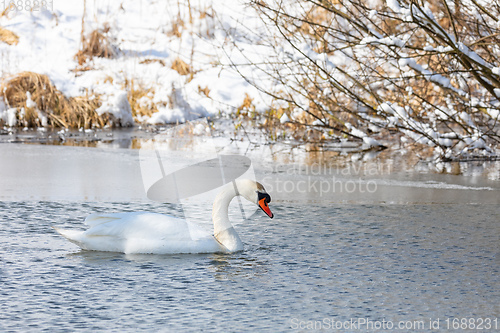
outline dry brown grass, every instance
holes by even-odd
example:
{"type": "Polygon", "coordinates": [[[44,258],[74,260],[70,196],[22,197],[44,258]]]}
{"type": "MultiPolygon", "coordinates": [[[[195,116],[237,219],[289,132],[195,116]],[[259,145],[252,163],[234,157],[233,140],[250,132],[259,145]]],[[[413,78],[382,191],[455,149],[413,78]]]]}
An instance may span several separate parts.
{"type": "Polygon", "coordinates": [[[27,92],[31,93],[31,100],[36,103],[36,108],[41,111],[57,114],[63,113],[65,100],[63,95],[54,87],[47,76],[31,72],[23,72],[11,78],[3,81],[0,87],[4,100],[10,107],[14,107],[19,109],[23,108],[26,110],[24,116],[19,119],[23,125],[29,127],[38,126],[38,114],[33,108],[29,108],[26,103],[27,99],[27,92]]]}
{"type": "Polygon", "coordinates": [[[154,90],[152,87],[148,88],[141,84],[134,82],[134,80],[127,80],[124,87],[128,93],[127,95],[130,106],[131,106],[132,114],[135,119],[139,116],[141,117],[146,116],[150,117],[153,113],[158,111],[157,107],[153,102],[154,90]]]}
{"type": "Polygon", "coordinates": [[[253,98],[251,98],[246,92],[245,94],[245,98],[244,98],[242,103],[241,104],[238,108],[238,112],[245,111],[255,111],[255,107],[253,104],[253,98]]]}
{"type": "Polygon", "coordinates": [[[12,4],[9,4],[9,5],[5,7],[3,11],[0,13],[0,17],[7,16],[8,16],[9,12],[14,10],[12,4]]]}
{"type": "Polygon", "coordinates": [[[185,25],[184,26],[184,21],[178,16],[174,22],[172,24],[172,29],[168,32],[167,33],[168,36],[174,36],[178,38],[180,38],[182,35],[182,31],[185,25]]]}
{"type": "Polygon", "coordinates": [[[66,98],[51,82],[49,78],[45,75],[32,72],[23,72],[11,77],[3,80],[0,86],[0,90],[5,103],[10,107],[20,110],[24,109],[24,114],[18,111],[18,125],[28,127],[43,126],[39,114],[41,113],[47,117],[47,126],[56,127],[79,128],[105,127],[110,121],[107,115],[99,116],[95,111],[101,104],[98,97],[92,95],[88,95],[79,97],[66,98]],[[31,96],[31,100],[35,103],[35,107],[28,107],[27,102],[27,91],[31,96]]]}
{"type": "Polygon", "coordinates": [[[186,75],[192,75],[193,73],[192,67],[185,62],[181,59],[180,58],[176,58],[173,62],[171,68],[175,70],[181,75],[185,76],[186,75]]]}
{"type": "Polygon", "coordinates": [[[210,97],[209,95],[210,93],[210,89],[206,85],[203,89],[199,84],[198,87],[198,93],[205,95],[206,97],[210,97]]]}
{"type": "Polygon", "coordinates": [[[149,59],[145,59],[139,62],[141,64],[148,64],[156,62],[160,64],[161,66],[165,66],[165,64],[164,60],[160,59],[153,59],[147,58],[149,59]]]}
{"type": "Polygon", "coordinates": [[[69,98],[68,103],[69,109],[65,112],[63,120],[65,124],[61,123],[61,125],[65,127],[86,128],[90,128],[95,127],[102,128],[111,122],[108,114],[104,114],[100,116],[94,111],[101,106],[100,99],[92,95],[90,96],[87,94],[86,96],[82,96],[69,98]]]}
{"type": "Polygon", "coordinates": [[[17,45],[19,40],[19,37],[13,32],[4,28],[0,27],[0,41],[1,41],[8,44],[9,45],[17,45]]]}
{"type": "Polygon", "coordinates": [[[94,57],[111,58],[115,58],[117,53],[117,48],[113,45],[112,40],[109,35],[110,27],[106,25],[103,29],[97,29],[92,32],[86,37],[82,38],[82,49],[77,52],[75,58],[80,66],[81,66],[94,57]]]}

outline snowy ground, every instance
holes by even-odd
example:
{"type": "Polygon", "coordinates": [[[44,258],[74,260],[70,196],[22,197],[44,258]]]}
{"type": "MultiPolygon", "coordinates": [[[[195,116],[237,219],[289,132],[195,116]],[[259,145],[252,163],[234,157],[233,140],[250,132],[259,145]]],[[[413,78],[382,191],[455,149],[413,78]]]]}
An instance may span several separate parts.
{"type": "MultiPolygon", "coordinates": [[[[233,111],[242,104],[247,94],[254,99],[254,105],[264,108],[266,100],[237,73],[229,68],[228,55],[235,64],[239,59],[224,53],[223,45],[236,42],[243,48],[256,42],[237,35],[237,27],[243,24],[248,28],[254,26],[256,31],[261,28],[251,9],[241,1],[226,2],[222,1],[118,1],[48,1],[45,8],[31,8],[28,2],[0,17],[0,26],[13,32],[20,37],[17,45],[0,44],[0,73],[3,78],[25,71],[48,75],[57,88],[67,96],[78,96],[88,92],[102,95],[103,106],[97,111],[113,113],[117,119],[126,120],[130,118],[130,107],[126,99],[126,86],[134,85],[134,89],[143,89],[150,92],[139,101],[146,108],[155,106],[158,111],[151,117],[136,117],[135,122],[164,123],[174,123],[209,115],[233,111]],[[81,47],[82,25],[86,36],[96,29],[110,28],[107,35],[117,50],[117,58],[111,59],[94,57],[79,67],[75,56],[81,47]],[[179,58],[191,67],[191,73],[183,76],[171,66],[179,58]]],[[[8,121],[7,106],[0,102],[0,113],[8,121]]],[[[252,46],[249,53],[257,50],[252,46]]]]}

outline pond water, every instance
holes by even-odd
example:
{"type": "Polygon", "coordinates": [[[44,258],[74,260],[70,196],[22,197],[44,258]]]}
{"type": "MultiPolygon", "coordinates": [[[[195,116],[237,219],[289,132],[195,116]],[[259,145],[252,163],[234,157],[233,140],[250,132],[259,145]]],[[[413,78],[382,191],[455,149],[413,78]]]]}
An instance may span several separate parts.
{"type": "Polygon", "coordinates": [[[258,213],[237,228],[246,247],[244,252],[234,254],[172,255],[129,255],[114,253],[82,251],[55,233],[53,224],[81,228],[83,218],[89,213],[99,211],[129,211],[147,209],[169,214],[179,214],[178,208],[170,205],[135,203],[4,202],[0,203],[0,263],[0,327],[1,331],[138,331],[262,331],[277,332],[298,329],[318,328],[328,329],[339,322],[354,321],[347,331],[367,331],[383,323],[427,330],[439,319],[439,329],[446,329],[447,320],[467,318],[496,320],[499,316],[500,284],[500,258],[498,224],[500,213],[496,205],[367,205],[345,204],[322,205],[285,202],[272,204],[275,219],[271,220],[258,213]]]}
{"type": "MultiPolygon", "coordinates": [[[[274,332],[317,329],[340,331],[439,331],[480,328],[491,332],[500,330],[500,216],[499,178],[472,174],[466,177],[447,174],[384,171],[375,164],[364,169],[337,169],[319,165],[280,162],[275,158],[253,158],[256,178],[262,180],[273,199],[270,206],[275,216],[271,221],[260,210],[244,221],[236,219],[235,226],[245,246],[245,251],[233,254],[165,255],[131,255],[80,250],[57,234],[52,226],[82,229],[85,216],[95,212],[152,211],[178,216],[186,213],[179,204],[154,203],[145,196],[140,167],[141,158],[136,150],[0,144],[0,201],[0,332],[58,331],[161,332],[177,331],[274,332]]],[[[206,213],[190,215],[194,220],[210,228],[206,213]]],[[[201,201],[188,203],[196,213],[206,206],[201,201]]]]}

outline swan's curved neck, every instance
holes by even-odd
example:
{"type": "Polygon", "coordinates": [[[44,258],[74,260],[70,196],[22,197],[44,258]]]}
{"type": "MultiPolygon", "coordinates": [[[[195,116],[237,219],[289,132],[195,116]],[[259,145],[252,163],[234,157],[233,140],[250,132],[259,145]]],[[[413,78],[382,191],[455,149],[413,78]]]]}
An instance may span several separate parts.
{"type": "Polygon", "coordinates": [[[223,190],[216,196],[213,206],[212,217],[214,228],[214,237],[230,252],[240,251],[243,249],[243,245],[238,235],[229,221],[228,212],[228,208],[231,201],[237,195],[235,184],[231,182],[223,188],[223,190]]]}

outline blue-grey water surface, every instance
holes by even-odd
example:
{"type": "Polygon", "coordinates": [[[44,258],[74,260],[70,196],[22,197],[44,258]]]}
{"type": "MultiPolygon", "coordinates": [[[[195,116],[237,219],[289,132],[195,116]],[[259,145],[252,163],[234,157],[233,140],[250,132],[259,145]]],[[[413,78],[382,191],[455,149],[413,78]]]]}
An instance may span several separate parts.
{"type": "MultiPolygon", "coordinates": [[[[246,224],[238,224],[237,229],[246,247],[244,252],[234,254],[172,255],[129,255],[114,253],[82,251],[54,232],[53,225],[83,229],[83,218],[92,212],[150,210],[170,214],[179,214],[174,206],[137,203],[41,202],[0,202],[0,332],[106,331],[115,332],[222,331],[226,332],[259,331],[275,332],[315,328],[330,329],[336,322],[356,320],[393,322],[395,332],[399,322],[422,324],[419,329],[430,330],[430,320],[440,319],[439,330],[445,331],[447,318],[500,318],[500,237],[498,232],[500,211],[496,205],[429,204],[425,205],[376,205],[271,203],[275,218],[271,220],[258,211],[246,224]]],[[[354,326],[339,331],[371,331],[369,327],[354,326]]]]}

